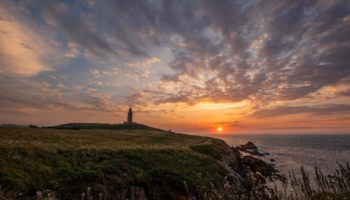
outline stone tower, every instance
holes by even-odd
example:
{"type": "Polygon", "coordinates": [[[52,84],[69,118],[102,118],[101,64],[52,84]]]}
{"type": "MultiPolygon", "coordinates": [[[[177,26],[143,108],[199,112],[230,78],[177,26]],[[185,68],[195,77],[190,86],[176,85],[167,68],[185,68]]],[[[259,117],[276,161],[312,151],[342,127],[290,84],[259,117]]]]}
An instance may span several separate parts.
{"type": "Polygon", "coordinates": [[[131,107],[130,107],[127,118],[127,123],[132,123],[132,117],[133,115],[131,107]]]}

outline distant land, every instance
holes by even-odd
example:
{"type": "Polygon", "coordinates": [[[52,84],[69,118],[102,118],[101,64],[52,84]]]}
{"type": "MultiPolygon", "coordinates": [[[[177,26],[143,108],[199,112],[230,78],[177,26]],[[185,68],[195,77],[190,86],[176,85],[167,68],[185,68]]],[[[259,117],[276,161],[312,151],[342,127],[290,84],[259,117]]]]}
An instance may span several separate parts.
{"type": "Polygon", "coordinates": [[[66,123],[68,124],[63,124],[59,125],[46,127],[46,128],[63,129],[103,129],[116,130],[120,129],[133,130],[152,130],[165,131],[160,129],[151,127],[146,125],[135,123],[124,123],[118,124],[98,123],[66,123]]]}
{"type": "Polygon", "coordinates": [[[1,124],[0,127],[27,127],[24,125],[10,124],[9,124],[1,124]]]}

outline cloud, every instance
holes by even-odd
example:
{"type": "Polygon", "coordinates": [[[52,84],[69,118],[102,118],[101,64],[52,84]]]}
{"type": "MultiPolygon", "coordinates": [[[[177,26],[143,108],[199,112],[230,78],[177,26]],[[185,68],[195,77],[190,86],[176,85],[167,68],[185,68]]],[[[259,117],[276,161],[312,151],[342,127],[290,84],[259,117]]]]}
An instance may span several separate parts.
{"type": "Polygon", "coordinates": [[[320,5],[315,1],[299,2],[281,2],[277,4],[273,4],[267,1],[237,2],[218,2],[210,0],[204,0],[193,8],[201,14],[198,20],[204,22],[197,26],[190,20],[186,24],[197,28],[177,32],[180,44],[171,48],[175,59],[168,64],[174,73],[166,73],[161,76],[162,84],[173,84],[166,92],[173,94],[169,97],[165,96],[154,101],[161,103],[182,102],[191,104],[205,100],[216,102],[234,102],[246,100],[268,102],[285,100],[290,101],[309,97],[323,88],[330,86],[337,86],[350,78],[349,66],[345,63],[350,62],[348,54],[350,46],[346,42],[350,41],[348,27],[350,23],[347,19],[350,8],[348,2],[341,1],[320,5]],[[194,34],[204,32],[209,29],[212,34],[211,39],[207,39],[201,34],[194,34]],[[218,38],[215,44],[214,35],[218,38]],[[175,90],[176,86],[181,89],[175,90]]]}
{"type": "Polygon", "coordinates": [[[102,98],[97,96],[92,96],[90,95],[81,100],[86,106],[84,109],[96,111],[103,112],[113,112],[111,113],[122,110],[117,106],[116,106],[106,98],[102,98]]]}
{"type": "Polygon", "coordinates": [[[153,58],[146,59],[142,62],[129,62],[123,63],[127,66],[132,67],[149,67],[151,64],[156,63],[161,61],[162,60],[158,57],[151,57],[153,58]]]}
{"type": "MultiPolygon", "coordinates": [[[[0,34],[0,74],[8,76],[26,77],[30,77],[35,76],[42,72],[47,71],[53,71],[53,68],[46,65],[42,58],[49,54],[42,50],[49,47],[45,43],[41,37],[19,18],[15,15],[16,11],[11,7],[0,7],[0,17],[5,20],[0,20],[0,25],[2,32],[7,34],[0,34]]],[[[49,49],[46,50],[49,52],[49,49]]]]}
{"type": "Polygon", "coordinates": [[[48,94],[44,95],[32,94],[26,94],[22,92],[12,92],[3,88],[1,91],[0,98],[1,105],[0,108],[2,110],[12,110],[15,108],[20,111],[32,111],[45,110],[62,109],[75,111],[80,110],[79,106],[74,105],[73,103],[69,103],[59,97],[55,96],[51,96],[48,94]]]}
{"type": "Polygon", "coordinates": [[[8,90],[15,89],[8,80],[8,76],[30,77],[41,85],[36,88],[18,91],[28,102],[11,93],[2,95],[8,105],[37,109],[41,104],[43,109],[52,109],[56,106],[61,109],[72,109],[111,113],[117,112],[120,106],[131,105],[143,110],[151,106],[167,107],[171,104],[186,104],[190,106],[200,103],[224,103],[247,102],[248,106],[241,110],[253,110],[250,117],[263,118],[305,113],[313,115],[336,114],[349,111],[345,101],[349,95],[350,79],[350,41],[350,4],[346,1],[326,1],[322,0],[298,1],[281,1],[277,2],[256,0],[249,1],[211,0],[178,1],[138,0],[121,1],[107,0],[103,2],[90,0],[49,2],[41,0],[24,1],[20,0],[12,3],[4,3],[4,7],[0,8],[0,74],[3,85],[8,86],[8,90]],[[118,96],[118,103],[113,103],[111,96],[102,96],[104,92],[118,96]],[[59,69],[63,69],[40,76],[42,72],[59,69]],[[21,5],[22,13],[16,6],[21,5]],[[113,85],[121,87],[111,89],[113,85]],[[325,105],[312,107],[321,103],[325,105]]]}
{"type": "Polygon", "coordinates": [[[92,75],[96,78],[101,78],[102,75],[99,70],[95,69],[91,69],[89,70],[92,75]]]}
{"type": "Polygon", "coordinates": [[[350,89],[348,89],[348,90],[340,92],[339,91],[339,95],[347,97],[350,97],[350,89]]]}
{"type": "Polygon", "coordinates": [[[79,85],[73,85],[71,89],[77,91],[82,91],[83,87],[79,85]]]}
{"type": "MultiPolygon", "coordinates": [[[[345,42],[349,40],[347,26],[350,22],[348,15],[349,7],[347,2],[330,2],[321,4],[317,1],[280,2],[277,4],[266,1],[225,1],[219,2],[211,0],[178,2],[174,1],[130,1],[126,2],[109,0],[104,4],[97,2],[89,2],[89,13],[73,4],[54,3],[41,5],[46,21],[56,27],[61,28],[74,40],[69,44],[77,44],[102,57],[116,56],[122,58],[124,65],[130,67],[145,67],[160,61],[161,57],[153,56],[155,49],[169,49],[170,61],[161,72],[159,85],[170,84],[174,86],[166,88],[165,92],[172,95],[159,96],[152,101],[156,103],[181,102],[192,104],[203,100],[215,102],[236,102],[246,100],[263,101],[268,102],[282,100],[290,101],[308,97],[323,88],[331,85],[335,86],[350,77],[347,64],[349,58],[348,54],[350,46],[345,42]],[[101,11],[111,13],[104,16],[101,11]],[[130,61],[123,61],[128,57],[130,61]]],[[[149,77],[145,71],[121,69],[117,72],[140,79],[149,77]]],[[[70,52],[65,55],[73,58],[77,53],[76,45],[70,45],[70,52]]],[[[101,76],[95,73],[96,77],[101,76]]]]}
{"type": "Polygon", "coordinates": [[[224,121],[222,122],[215,122],[212,124],[223,125],[230,125],[234,126],[238,124],[240,122],[238,121],[231,121],[233,122],[229,121],[231,122],[224,121]]]}
{"type": "MultiPolygon", "coordinates": [[[[43,85],[46,87],[50,87],[50,84],[44,83],[37,85],[27,81],[27,85],[18,85],[15,87],[20,87],[15,91],[0,87],[0,111],[5,112],[27,113],[40,111],[45,110],[61,110],[74,111],[85,112],[92,111],[96,112],[113,113],[119,112],[121,110],[118,106],[111,102],[109,97],[105,95],[96,96],[90,95],[85,96],[79,101],[73,101],[66,98],[69,93],[65,93],[55,89],[45,90],[41,90],[39,86],[43,85]],[[32,93],[26,93],[29,89],[32,93]]],[[[79,91],[83,88],[79,85],[75,85],[70,88],[60,83],[56,85],[60,89],[79,91]]]]}
{"type": "Polygon", "coordinates": [[[42,1],[38,0],[38,4],[42,6],[44,13],[44,17],[48,24],[52,25],[58,28],[62,28],[74,41],[83,47],[87,49],[97,56],[104,58],[109,56],[118,55],[118,53],[110,46],[106,42],[106,41],[93,32],[86,24],[84,20],[80,16],[75,14],[72,12],[68,12],[67,9],[62,9],[62,4],[65,8],[65,4],[54,2],[50,2],[42,1]]]}
{"type": "Polygon", "coordinates": [[[63,89],[68,89],[68,87],[61,83],[60,83],[56,85],[58,88],[63,89]]]}
{"type": "Polygon", "coordinates": [[[128,106],[147,106],[148,102],[146,98],[145,97],[145,93],[139,92],[126,96],[126,101],[125,101],[128,106]]]}
{"type": "MultiPolygon", "coordinates": [[[[147,68],[137,67],[139,68],[125,68],[115,67],[113,68],[114,74],[122,74],[123,76],[133,78],[135,80],[145,79],[149,77],[150,74],[155,73],[154,71],[147,68]]],[[[140,65],[136,65],[134,66],[138,66],[140,65]]]]}
{"type": "Polygon", "coordinates": [[[262,109],[258,110],[251,114],[251,117],[258,118],[265,118],[281,116],[285,115],[298,114],[303,114],[303,113],[315,115],[328,115],[336,113],[345,113],[350,111],[350,105],[344,104],[336,104],[332,105],[327,105],[314,107],[306,106],[283,106],[270,109],[262,109]]]}
{"type": "Polygon", "coordinates": [[[73,42],[69,42],[71,43],[68,43],[68,48],[69,46],[70,50],[69,52],[65,54],[65,56],[71,58],[75,58],[79,53],[77,49],[77,44],[73,42]]]}

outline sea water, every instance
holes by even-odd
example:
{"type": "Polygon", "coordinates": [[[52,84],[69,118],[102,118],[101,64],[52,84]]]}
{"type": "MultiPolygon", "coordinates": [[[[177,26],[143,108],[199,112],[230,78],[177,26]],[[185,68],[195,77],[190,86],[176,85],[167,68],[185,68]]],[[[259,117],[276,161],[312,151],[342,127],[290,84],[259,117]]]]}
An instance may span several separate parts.
{"type": "Polygon", "coordinates": [[[306,172],[310,175],[310,179],[314,179],[315,174],[314,169],[315,165],[319,167],[324,175],[332,175],[336,169],[340,169],[338,163],[346,167],[346,163],[350,163],[350,134],[309,134],[305,135],[299,134],[279,134],[281,135],[273,134],[231,134],[221,135],[213,134],[209,137],[215,137],[224,140],[229,145],[234,147],[240,145],[245,144],[249,141],[253,142],[259,149],[270,154],[270,155],[262,157],[256,156],[271,164],[275,164],[275,168],[279,171],[279,173],[288,177],[289,172],[294,172],[297,176],[300,175],[300,166],[303,166],[306,172]],[[270,159],[276,160],[273,163],[270,159]]]}

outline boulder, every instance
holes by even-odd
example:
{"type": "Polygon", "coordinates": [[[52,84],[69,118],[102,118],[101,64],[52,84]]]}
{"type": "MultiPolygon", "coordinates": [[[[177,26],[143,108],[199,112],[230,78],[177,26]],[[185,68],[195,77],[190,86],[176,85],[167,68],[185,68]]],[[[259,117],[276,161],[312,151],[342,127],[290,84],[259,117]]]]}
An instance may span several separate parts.
{"type": "Polygon", "coordinates": [[[244,145],[241,145],[234,148],[235,147],[232,147],[233,149],[242,151],[248,153],[252,155],[261,156],[269,155],[269,153],[262,152],[259,150],[258,150],[257,146],[253,143],[249,141],[244,145]]]}
{"type": "Polygon", "coordinates": [[[257,150],[258,149],[252,142],[248,141],[249,142],[244,145],[241,145],[237,147],[235,147],[239,150],[246,151],[248,149],[256,149],[257,150]]]}
{"type": "Polygon", "coordinates": [[[246,151],[252,155],[263,156],[266,154],[264,153],[262,153],[258,150],[255,150],[251,151],[246,151]]]}

